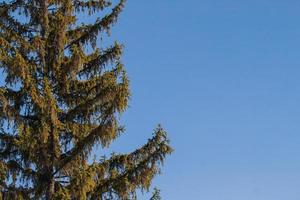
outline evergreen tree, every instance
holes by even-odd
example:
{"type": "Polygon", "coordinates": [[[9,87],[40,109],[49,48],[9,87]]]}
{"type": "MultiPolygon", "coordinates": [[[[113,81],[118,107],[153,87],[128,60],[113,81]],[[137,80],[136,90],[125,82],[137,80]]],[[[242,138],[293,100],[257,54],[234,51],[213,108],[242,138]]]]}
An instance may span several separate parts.
{"type": "Polygon", "coordinates": [[[124,0],[114,3],[104,0],[13,0],[0,2],[0,67],[4,73],[5,84],[0,89],[0,191],[1,199],[135,199],[137,189],[147,190],[153,178],[159,171],[161,163],[172,150],[168,143],[165,131],[160,127],[155,130],[153,137],[143,146],[130,154],[113,154],[110,158],[91,161],[93,154],[93,147],[98,144],[103,148],[109,147],[110,143],[122,133],[124,129],[119,123],[119,115],[127,109],[129,94],[129,81],[120,59],[122,52],[122,45],[115,43],[108,47],[98,47],[97,38],[109,32],[111,27],[116,21],[124,5],[124,0]],[[94,15],[98,16],[94,23],[78,23],[79,17],[94,15]]]}

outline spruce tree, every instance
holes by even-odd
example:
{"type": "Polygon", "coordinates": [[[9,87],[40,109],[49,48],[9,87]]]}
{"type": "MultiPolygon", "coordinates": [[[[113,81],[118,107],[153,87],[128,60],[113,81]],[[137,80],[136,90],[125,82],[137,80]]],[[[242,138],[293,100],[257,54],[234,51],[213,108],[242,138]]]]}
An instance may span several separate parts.
{"type": "MultiPolygon", "coordinates": [[[[165,158],[172,150],[166,137],[165,131],[160,127],[156,128],[153,136],[145,145],[131,153],[125,154],[112,154],[109,158],[93,159],[94,146],[99,144],[101,148],[108,148],[111,142],[119,136],[124,130],[119,121],[119,115],[126,110],[130,94],[129,87],[129,81],[121,61],[122,45],[116,42],[110,46],[103,47],[99,45],[99,37],[110,33],[111,26],[117,21],[118,17],[124,6],[124,0],[117,2],[111,2],[104,0],[9,0],[0,2],[0,67],[3,71],[3,78],[6,82],[0,88],[0,191],[1,199],[111,199],[136,199],[136,191],[148,189],[154,176],[159,173],[161,165],[165,158]],[[85,16],[91,16],[95,19],[94,23],[77,23],[85,16]]],[[[152,198],[159,198],[157,193],[152,198]]]]}

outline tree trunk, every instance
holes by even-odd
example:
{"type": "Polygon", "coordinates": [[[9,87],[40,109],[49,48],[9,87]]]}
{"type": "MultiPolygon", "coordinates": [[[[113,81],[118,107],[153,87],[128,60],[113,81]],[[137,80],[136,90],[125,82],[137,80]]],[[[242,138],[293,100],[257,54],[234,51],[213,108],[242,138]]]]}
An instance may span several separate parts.
{"type": "Polygon", "coordinates": [[[46,195],[46,200],[52,200],[53,198],[54,193],[55,191],[55,187],[54,189],[55,185],[54,178],[52,177],[49,181],[49,182],[46,195]]]}

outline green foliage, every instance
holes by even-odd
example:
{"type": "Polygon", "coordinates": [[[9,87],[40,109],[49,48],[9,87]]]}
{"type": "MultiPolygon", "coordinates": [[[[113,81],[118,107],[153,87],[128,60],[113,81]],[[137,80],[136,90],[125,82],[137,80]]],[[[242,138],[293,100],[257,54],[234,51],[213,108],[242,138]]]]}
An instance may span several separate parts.
{"type": "MultiPolygon", "coordinates": [[[[118,116],[126,110],[130,94],[128,77],[120,59],[122,54],[122,45],[116,42],[112,46],[104,48],[97,47],[97,39],[101,34],[110,32],[110,28],[117,20],[124,6],[125,1],[121,0],[116,4],[103,0],[13,0],[0,3],[0,67],[5,73],[5,85],[0,88],[0,199],[135,199],[137,189],[148,190],[155,175],[159,173],[160,167],[166,156],[172,152],[165,132],[160,126],[155,130],[154,135],[144,146],[129,154],[114,154],[110,158],[98,160],[92,163],[88,162],[92,154],[93,147],[99,143],[104,149],[123,132],[123,127],[119,125],[118,116]],[[102,16],[98,18],[91,24],[77,24],[78,14],[102,16]],[[92,48],[92,52],[88,53],[87,48],[92,48]]],[[[160,199],[158,189],[152,199],[160,199]]]]}
{"type": "Polygon", "coordinates": [[[152,197],[151,196],[150,200],[161,200],[160,191],[159,189],[155,188],[154,187],[154,191],[152,197]]]}

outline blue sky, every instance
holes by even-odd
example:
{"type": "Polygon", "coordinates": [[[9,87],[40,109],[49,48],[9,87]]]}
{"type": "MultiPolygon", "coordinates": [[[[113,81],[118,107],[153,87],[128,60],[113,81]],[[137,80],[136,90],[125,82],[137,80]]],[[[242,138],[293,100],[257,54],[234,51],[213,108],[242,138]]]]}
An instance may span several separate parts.
{"type": "Polygon", "coordinates": [[[145,1],[129,0],[120,20],[113,30],[111,35],[125,45],[125,53],[123,59],[131,79],[132,96],[129,109],[121,118],[126,127],[126,134],[120,137],[111,147],[116,151],[130,151],[145,143],[158,123],[162,123],[168,133],[175,151],[167,160],[164,166],[162,175],[155,178],[154,185],[161,187],[163,199],[168,200],[198,199],[211,200],[298,200],[300,196],[300,77],[300,2],[295,0],[254,0],[250,1],[240,0],[162,0],[145,1]]]}

